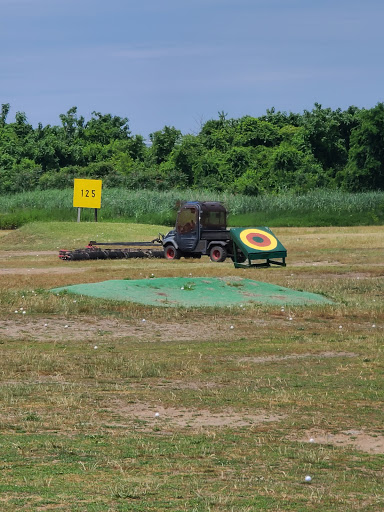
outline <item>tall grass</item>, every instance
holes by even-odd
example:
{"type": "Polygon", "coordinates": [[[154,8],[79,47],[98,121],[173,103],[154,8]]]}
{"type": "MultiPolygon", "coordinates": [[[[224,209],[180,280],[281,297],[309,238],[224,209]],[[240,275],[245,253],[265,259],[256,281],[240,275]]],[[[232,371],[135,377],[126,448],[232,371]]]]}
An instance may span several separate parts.
{"type": "MultiPolygon", "coordinates": [[[[281,226],[300,225],[304,226],[384,224],[384,192],[349,193],[329,190],[317,190],[301,195],[290,193],[275,195],[248,196],[189,189],[183,190],[158,191],[146,190],[136,191],[110,187],[102,192],[102,207],[99,213],[99,221],[126,221],[157,224],[173,225],[175,218],[177,201],[197,200],[222,201],[230,211],[230,222],[233,226],[260,223],[272,226],[281,226]]],[[[0,196],[0,229],[11,229],[32,221],[61,220],[65,221],[76,220],[78,211],[72,205],[73,189],[26,192],[14,195],[0,196]]],[[[94,212],[85,208],[82,212],[82,220],[93,220],[94,212]]]]}

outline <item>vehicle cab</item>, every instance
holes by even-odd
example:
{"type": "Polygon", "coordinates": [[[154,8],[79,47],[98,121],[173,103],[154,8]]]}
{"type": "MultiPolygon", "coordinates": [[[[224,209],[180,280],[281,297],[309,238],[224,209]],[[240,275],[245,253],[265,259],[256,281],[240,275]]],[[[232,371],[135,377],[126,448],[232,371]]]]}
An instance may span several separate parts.
{"type": "Polygon", "coordinates": [[[227,212],[224,206],[218,202],[195,202],[193,201],[182,204],[177,214],[176,224],[175,229],[171,231],[165,236],[163,242],[166,259],[176,259],[182,256],[186,256],[199,257],[203,255],[209,254],[213,243],[219,244],[224,247],[228,244],[230,238],[227,230],[226,223],[227,212]]]}

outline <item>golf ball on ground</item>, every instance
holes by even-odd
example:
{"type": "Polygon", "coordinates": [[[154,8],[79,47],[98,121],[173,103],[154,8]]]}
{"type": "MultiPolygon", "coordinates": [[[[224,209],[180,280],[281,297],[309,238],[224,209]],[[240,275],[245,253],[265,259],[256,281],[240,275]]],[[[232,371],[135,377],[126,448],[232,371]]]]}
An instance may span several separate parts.
{"type": "Polygon", "coordinates": [[[305,481],[306,483],[310,483],[312,479],[311,476],[307,475],[306,477],[305,475],[305,481]]]}

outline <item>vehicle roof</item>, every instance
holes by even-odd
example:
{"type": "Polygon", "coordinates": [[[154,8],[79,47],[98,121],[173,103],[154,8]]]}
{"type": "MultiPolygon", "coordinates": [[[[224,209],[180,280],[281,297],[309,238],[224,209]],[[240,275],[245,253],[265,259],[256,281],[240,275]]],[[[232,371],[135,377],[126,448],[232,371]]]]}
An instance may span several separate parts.
{"type": "Polygon", "coordinates": [[[224,212],[226,213],[227,211],[225,207],[222,203],[213,201],[188,201],[181,206],[181,208],[187,207],[194,206],[198,207],[201,211],[207,211],[224,212]]]}

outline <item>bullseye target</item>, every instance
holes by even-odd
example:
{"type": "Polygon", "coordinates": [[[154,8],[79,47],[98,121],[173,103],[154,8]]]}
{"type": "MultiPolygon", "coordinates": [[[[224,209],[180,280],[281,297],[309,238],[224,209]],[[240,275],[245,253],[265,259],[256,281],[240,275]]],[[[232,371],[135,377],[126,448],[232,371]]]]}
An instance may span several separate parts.
{"type": "Polygon", "coordinates": [[[256,228],[242,230],[240,234],[240,238],[243,243],[248,247],[259,250],[268,251],[272,250],[276,248],[278,244],[277,240],[272,234],[260,229],[256,228]]]}

